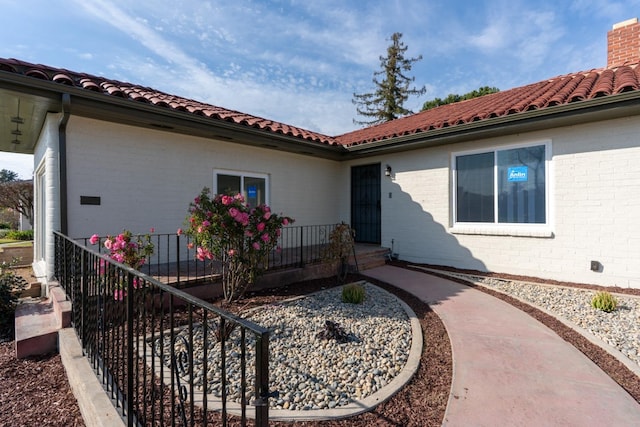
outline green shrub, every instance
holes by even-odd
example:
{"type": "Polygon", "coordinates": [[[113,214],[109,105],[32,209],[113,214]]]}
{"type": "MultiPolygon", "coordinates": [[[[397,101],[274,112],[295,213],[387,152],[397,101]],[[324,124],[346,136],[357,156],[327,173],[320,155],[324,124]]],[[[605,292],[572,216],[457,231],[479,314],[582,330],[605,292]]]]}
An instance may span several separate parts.
{"type": "Polygon", "coordinates": [[[363,302],[365,298],[365,291],[364,287],[357,283],[352,283],[344,286],[342,290],[342,302],[347,303],[355,304],[359,304],[363,302]]]}
{"type": "Polygon", "coordinates": [[[603,291],[601,292],[597,292],[591,301],[591,305],[595,308],[603,311],[608,313],[612,312],[616,309],[617,305],[617,301],[615,297],[608,292],[603,291]]]}
{"type": "Polygon", "coordinates": [[[12,263],[1,262],[0,267],[0,335],[6,336],[10,335],[13,330],[15,311],[18,299],[18,294],[26,287],[27,283],[22,277],[17,275],[10,269],[15,263],[15,259],[12,263]]]}
{"type": "Polygon", "coordinates": [[[13,230],[9,232],[4,236],[8,239],[15,240],[23,240],[21,241],[33,240],[33,236],[34,236],[33,230],[27,230],[21,231],[13,230]]]}
{"type": "Polygon", "coordinates": [[[4,222],[0,222],[0,229],[11,229],[11,225],[8,223],[4,222]]]}

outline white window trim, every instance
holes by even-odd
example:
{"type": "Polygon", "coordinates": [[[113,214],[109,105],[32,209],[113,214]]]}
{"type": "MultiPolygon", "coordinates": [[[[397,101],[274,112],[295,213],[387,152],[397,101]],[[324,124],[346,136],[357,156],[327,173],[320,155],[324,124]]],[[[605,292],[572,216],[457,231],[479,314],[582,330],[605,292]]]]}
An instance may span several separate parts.
{"type": "MultiPolygon", "coordinates": [[[[244,179],[247,177],[252,178],[261,178],[265,180],[265,204],[270,206],[270,182],[268,174],[244,171],[235,170],[219,169],[214,169],[213,178],[213,194],[218,194],[217,181],[217,176],[220,174],[226,175],[237,176],[241,178],[241,183],[240,188],[244,189],[244,179]]],[[[247,199],[247,194],[244,194],[244,190],[243,191],[243,196],[247,199]]]]}
{"type": "MultiPolygon", "coordinates": [[[[554,207],[553,203],[554,185],[554,177],[552,157],[552,140],[547,139],[543,140],[537,140],[514,144],[491,146],[479,149],[451,152],[451,207],[451,226],[448,230],[453,234],[508,236],[548,238],[554,237],[554,207]],[[494,179],[494,206],[495,218],[493,223],[456,222],[457,202],[457,180],[456,157],[466,155],[493,152],[496,160],[498,151],[528,147],[545,144],[545,213],[546,223],[538,224],[498,223],[498,199],[495,195],[498,191],[498,181],[494,179]]],[[[497,174],[497,159],[494,163],[494,178],[497,174]]]]}

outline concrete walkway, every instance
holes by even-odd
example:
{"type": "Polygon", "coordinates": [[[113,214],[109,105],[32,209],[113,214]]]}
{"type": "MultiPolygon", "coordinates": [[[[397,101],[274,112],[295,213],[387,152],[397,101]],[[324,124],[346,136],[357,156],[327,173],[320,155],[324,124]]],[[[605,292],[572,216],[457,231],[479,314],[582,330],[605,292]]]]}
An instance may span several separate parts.
{"type": "Polygon", "coordinates": [[[623,389],[584,355],[545,326],[523,312],[496,298],[466,286],[427,274],[390,266],[386,266],[364,271],[364,275],[392,284],[413,294],[430,305],[443,321],[450,337],[453,354],[453,382],[443,426],[623,426],[640,425],[640,405],[623,389]]]}

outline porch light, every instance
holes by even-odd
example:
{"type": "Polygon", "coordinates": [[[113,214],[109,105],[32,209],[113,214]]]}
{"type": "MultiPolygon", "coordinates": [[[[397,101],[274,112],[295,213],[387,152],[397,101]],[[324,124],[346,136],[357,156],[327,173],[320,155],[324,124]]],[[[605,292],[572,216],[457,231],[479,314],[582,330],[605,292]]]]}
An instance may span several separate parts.
{"type": "Polygon", "coordinates": [[[390,177],[392,172],[392,170],[391,166],[387,164],[385,170],[385,176],[390,177]]]}

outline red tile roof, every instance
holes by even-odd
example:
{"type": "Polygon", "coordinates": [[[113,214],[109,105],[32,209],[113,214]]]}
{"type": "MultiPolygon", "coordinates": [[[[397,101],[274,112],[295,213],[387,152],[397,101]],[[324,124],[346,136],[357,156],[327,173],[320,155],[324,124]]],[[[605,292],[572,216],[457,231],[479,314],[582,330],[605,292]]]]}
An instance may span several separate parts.
{"type": "Polygon", "coordinates": [[[336,145],[334,138],[322,134],[297,127],[251,115],[164,93],[151,88],[107,79],[102,77],[60,69],[38,64],[33,64],[18,60],[0,58],[0,71],[4,71],[58,83],[104,94],[149,104],[178,111],[182,111],[216,120],[228,121],[240,125],[314,142],[325,145],[336,145]]]}
{"type": "Polygon", "coordinates": [[[640,89],[640,67],[636,64],[610,69],[599,69],[560,76],[532,84],[436,108],[374,126],[358,130],[335,137],[340,144],[347,146],[363,144],[439,129],[448,128],[496,117],[515,115],[526,111],[542,109],[640,89]]]}
{"type": "Polygon", "coordinates": [[[497,117],[509,116],[532,110],[538,110],[626,92],[640,90],[640,67],[636,64],[626,65],[611,69],[603,68],[560,76],[528,85],[436,108],[374,126],[333,137],[251,115],[164,93],[150,88],[42,65],[37,65],[13,59],[0,59],[0,70],[37,78],[122,98],[219,120],[231,122],[244,126],[314,142],[318,144],[352,146],[461,125],[497,117]]]}

